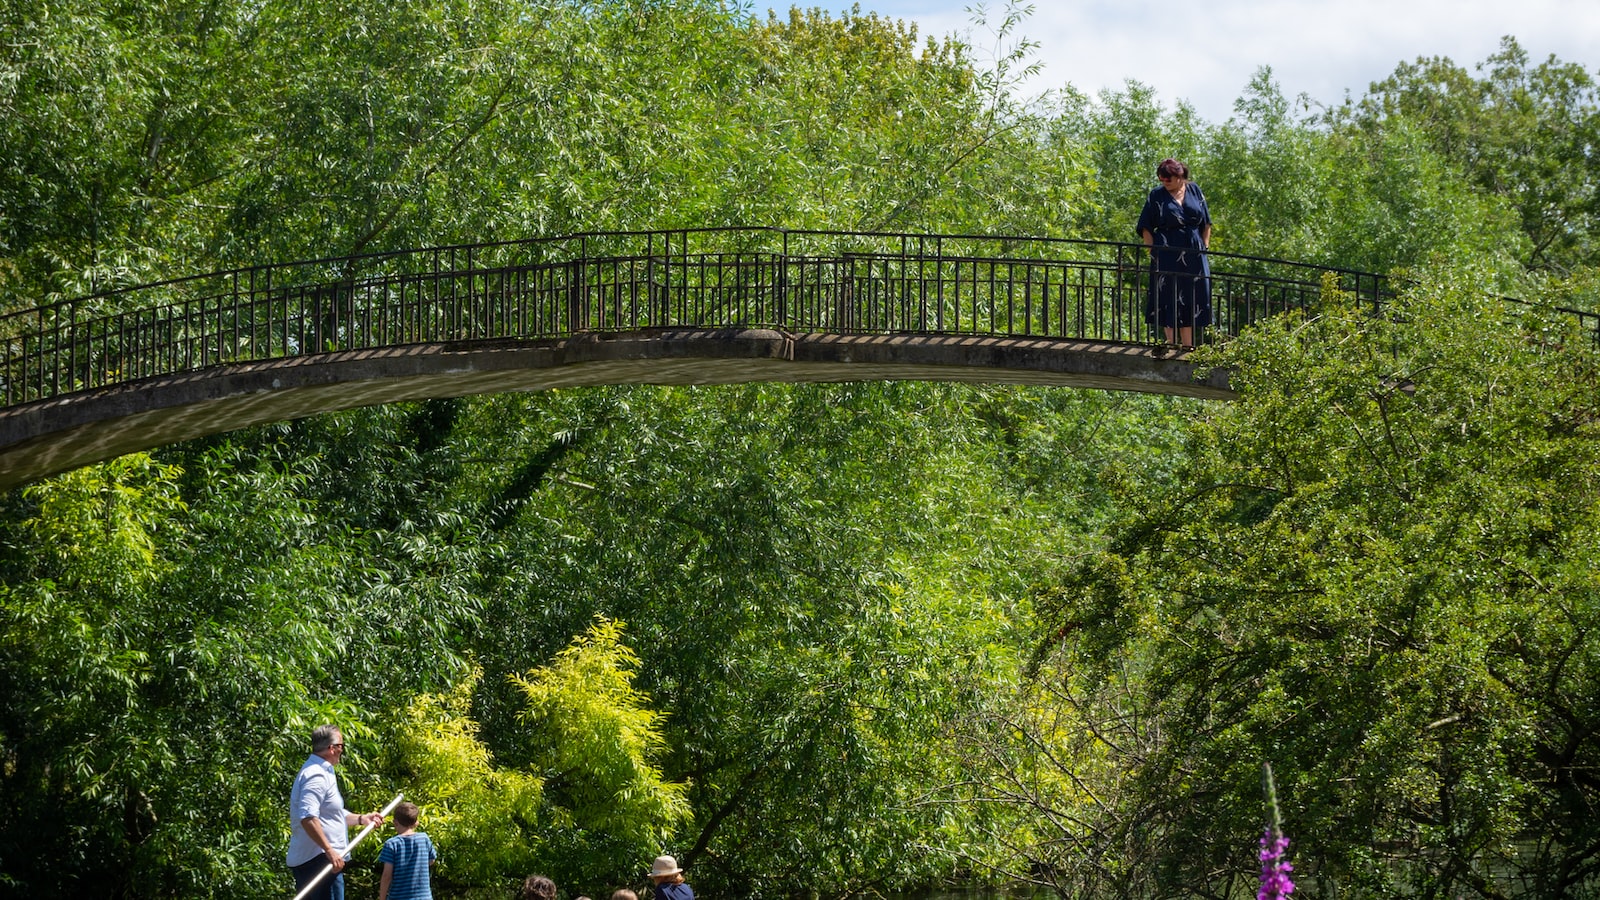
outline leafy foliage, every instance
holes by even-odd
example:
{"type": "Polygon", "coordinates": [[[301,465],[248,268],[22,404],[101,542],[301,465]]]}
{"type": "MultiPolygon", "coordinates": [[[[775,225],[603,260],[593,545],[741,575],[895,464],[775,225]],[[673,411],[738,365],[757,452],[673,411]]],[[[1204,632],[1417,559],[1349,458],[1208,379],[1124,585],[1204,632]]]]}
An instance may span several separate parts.
{"type": "MultiPolygon", "coordinates": [[[[942,692],[929,659],[960,665],[974,639],[1003,646],[1008,617],[985,594],[1015,590],[986,583],[1007,563],[977,559],[934,536],[965,529],[941,524],[950,508],[968,509],[981,485],[943,478],[955,456],[941,446],[956,426],[979,435],[946,388],[850,388],[670,390],[646,389],[499,400],[495,422],[526,406],[530,457],[548,461],[539,433],[575,427],[584,437],[552,436],[568,447],[506,530],[517,545],[488,616],[504,640],[484,658],[486,670],[516,673],[515,660],[551,653],[539,644],[551,632],[596,613],[639,621],[640,681],[657,704],[673,712],[664,771],[692,780],[697,831],[683,835],[678,855],[708,888],[724,881],[745,886],[784,883],[806,868],[839,877],[900,877],[930,863],[908,843],[928,817],[958,817],[959,811],[913,802],[909,776],[935,763],[926,749],[970,697],[942,692]],[[950,487],[907,497],[887,486],[863,492],[863,473],[892,460],[916,483],[950,487]],[[905,393],[927,397],[928,410],[894,430],[864,428],[905,393]],[[955,632],[937,623],[970,616],[973,624],[955,632]],[[943,549],[922,563],[914,546],[943,549]],[[747,848],[735,858],[720,847],[747,848]]],[[[509,753],[524,740],[518,696],[490,691],[485,699],[485,733],[490,745],[509,753]]],[[[1013,513],[990,503],[1004,523],[1013,513]]],[[[987,521],[971,511],[957,521],[987,521]]]]}
{"type": "Polygon", "coordinates": [[[437,875],[442,883],[477,885],[498,883],[508,872],[533,871],[540,850],[529,834],[543,822],[539,812],[545,782],[535,775],[497,765],[478,738],[478,728],[470,716],[471,697],[481,675],[476,672],[446,693],[420,695],[411,700],[395,729],[393,773],[414,802],[418,802],[426,818],[418,824],[438,846],[441,860],[437,875]]]}
{"type": "Polygon", "coordinates": [[[632,686],[639,658],[621,642],[622,623],[600,618],[547,666],[512,678],[527,700],[519,719],[524,727],[524,753],[532,770],[545,773],[546,797],[545,817],[554,834],[544,855],[544,869],[563,879],[604,868],[606,860],[646,858],[690,821],[686,783],[666,781],[654,761],[666,748],[661,714],[647,708],[648,698],[632,686]]]}
{"type": "MultiPolygon", "coordinates": [[[[257,861],[275,854],[284,826],[275,778],[298,760],[291,735],[349,708],[347,698],[310,695],[305,687],[340,650],[342,629],[301,608],[305,598],[315,603],[328,560],[314,549],[276,545],[268,557],[232,556],[247,544],[230,538],[247,527],[259,547],[296,532],[292,500],[259,505],[247,526],[234,517],[208,521],[179,499],[178,471],[137,455],[63,476],[25,491],[31,501],[10,545],[14,562],[4,588],[3,723],[8,762],[0,782],[10,812],[0,833],[8,877],[25,889],[50,894],[93,892],[147,894],[201,890],[206,882],[225,890],[258,890],[268,883],[257,861]],[[27,850],[44,833],[56,834],[62,852],[44,857],[27,850]],[[206,821],[215,838],[197,845],[188,835],[196,821],[206,821]]],[[[237,502],[242,483],[220,467],[212,471],[216,496],[237,502]]]]}
{"type": "Polygon", "coordinates": [[[1499,51],[1478,66],[1479,78],[1445,58],[1427,58],[1400,65],[1392,76],[1374,86],[1371,95],[1339,112],[1335,120],[1371,133],[1397,128],[1417,130],[1455,173],[1489,195],[1503,199],[1513,209],[1528,242],[1521,258],[1531,268],[1567,271],[1578,265],[1594,265],[1593,233],[1597,191],[1594,158],[1597,131],[1600,127],[1600,97],[1593,77],[1583,66],[1551,58],[1535,66],[1514,38],[1504,38],[1499,51]]]}
{"type": "Polygon", "coordinates": [[[1556,893],[1585,890],[1594,870],[1592,824],[1571,814],[1595,799],[1578,770],[1597,751],[1571,698],[1593,691],[1588,669],[1571,661],[1590,652],[1594,512],[1586,486],[1600,474],[1593,437],[1595,360],[1570,322],[1536,309],[1508,322],[1503,307],[1477,293],[1471,272],[1434,278],[1382,319],[1336,303],[1315,321],[1278,320],[1228,348],[1245,399],[1193,428],[1192,466],[1161,500],[1113,529],[1106,550],[1082,562],[1052,602],[1065,680],[1085,718],[1117,726],[1109,745],[1125,783],[1122,801],[1093,815],[1162,835],[1149,849],[1159,863],[1135,883],[1145,891],[1200,883],[1221,894],[1240,866],[1233,828],[1220,840],[1215,822],[1251,822],[1261,761],[1275,764],[1301,855],[1320,884],[1386,895],[1464,891],[1491,896],[1519,885],[1556,893]]]}
{"type": "MultiPolygon", "coordinates": [[[[1312,114],[1259,72],[1227,123],[1208,123],[1136,83],[1093,99],[1068,87],[1035,102],[1023,4],[978,13],[993,50],[860,11],[795,10],[762,18],[714,0],[46,4],[12,0],[0,21],[0,310],[218,267],[598,229],[716,225],[952,230],[1126,239],[1157,159],[1186,158],[1214,208],[1218,249],[1411,275],[1417,286],[1394,318],[1359,316],[1331,294],[1319,319],[1279,321],[1216,355],[1247,392],[1233,407],[1072,391],[906,384],[594,389],[403,404],[251,429],[88,468],[0,498],[0,879],[30,895],[230,896],[282,890],[283,794],[313,724],[338,722],[353,746],[344,769],[351,805],[370,809],[399,789],[424,801],[449,886],[491,890],[537,866],[592,894],[636,879],[641,860],[671,849],[706,893],[855,892],[1016,875],[1076,895],[1248,890],[1258,762],[1275,762],[1311,881],[1374,895],[1589,891],[1593,876],[1592,491],[1593,360],[1563,319],[1477,300],[1479,287],[1589,308],[1594,288],[1593,80],[1580,65],[1531,61],[1510,41],[1473,75],[1443,59],[1408,64],[1351,106],[1312,114]],[[1051,647],[1028,664],[1025,648],[1043,632],[1051,647]]],[[[362,854],[351,880],[365,890],[372,859],[362,854]]]]}

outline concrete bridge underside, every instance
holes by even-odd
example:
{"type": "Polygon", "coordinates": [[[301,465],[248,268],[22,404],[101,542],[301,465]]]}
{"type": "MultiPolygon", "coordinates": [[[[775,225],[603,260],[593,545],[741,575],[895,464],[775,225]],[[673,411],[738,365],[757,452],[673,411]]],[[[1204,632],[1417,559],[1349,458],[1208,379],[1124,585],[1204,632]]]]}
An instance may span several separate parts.
{"type": "Polygon", "coordinates": [[[1103,342],[987,336],[788,334],[766,329],[664,330],[585,334],[557,340],[438,343],[328,353],[210,368],[72,394],[0,410],[0,490],[127,453],[264,423],[365,406],[426,398],[610,384],[705,384],[914,380],[1053,385],[1231,400],[1226,373],[1218,369],[1201,375],[1185,356],[1158,359],[1147,346],[1103,342]]]}

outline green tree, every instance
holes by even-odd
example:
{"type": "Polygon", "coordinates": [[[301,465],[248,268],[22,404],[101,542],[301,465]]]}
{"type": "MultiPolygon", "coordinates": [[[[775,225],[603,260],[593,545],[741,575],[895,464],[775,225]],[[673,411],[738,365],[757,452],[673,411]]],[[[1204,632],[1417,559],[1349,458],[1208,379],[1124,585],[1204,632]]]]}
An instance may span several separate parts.
{"type": "Polygon", "coordinates": [[[1589,659],[1596,651],[1594,507],[1587,499],[1600,470],[1594,435],[1596,357],[1572,318],[1535,308],[1510,308],[1476,290],[1476,271],[1435,274],[1379,319],[1329,296],[1324,313],[1308,321],[1285,316],[1238,340],[1226,354],[1242,399],[1190,428],[1191,463],[1161,495],[1110,529],[1105,549],[1085,558],[1049,597],[1049,670],[1071,696],[1078,721],[1116,727],[1060,765],[1069,778],[1081,759],[1112,761],[1115,806],[1057,825],[1072,853],[1057,862],[1084,870],[1084,841],[1101,826],[1136,838],[1119,864],[1125,892],[1158,893],[1181,885],[1221,895],[1243,870],[1261,812],[1258,767],[1273,762],[1302,875],[1328,888],[1386,896],[1503,895],[1521,885],[1550,896],[1579,896],[1592,889],[1596,871],[1593,785],[1583,773],[1598,751],[1586,698],[1596,689],[1589,659]]]}
{"type": "Polygon", "coordinates": [[[170,277],[172,272],[209,264],[204,241],[214,185],[227,173],[242,123],[229,80],[237,59],[248,52],[240,5],[185,2],[52,4],[33,0],[10,0],[0,8],[0,26],[8,37],[0,51],[0,310],[31,306],[54,298],[170,277]]]}
{"type": "Polygon", "coordinates": [[[1164,110],[1151,87],[1130,80],[1122,91],[1105,91],[1095,102],[1083,94],[1068,92],[1058,99],[1059,110],[1050,123],[1046,146],[1052,155],[1081,154],[1088,197],[1063,211],[1077,226],[1071,236],[1132,243],[1140,241],[1133,228],[1146,195],[1154,185],[1154,168],[1164,157],[1176,157],[1189,162],[1198,181],[1205,182],[1205,169],[1197,155],[1202,142],[1203,125],[1190,107],[1182,106],[1170,114],[1164,110]]]}
{"type": "Polygon", "coordinates": [[[412,690],[447,681],[464,668],[451,643],[473,608],[407,568],[429,560],[426,541],[388,548],[395,566],[369,564],[357,534],[322,521],[308,495],[315,459],[278,469],[265,460],[244,461],[236,448],[219,448],[190,459],[204,477],[137,455],[60,476],[14,495],[4,526],[3,641],[0,645],[0,735],[10,761],[0,782],[9,813],[0,829],[6,875],[18,889],[46,897],[92,892],[132,896],[232,894],[278,890],[285,877],[280,861],[287,830],[282,794],[316,723],[337,722],[353,744],[346,768],[351,805],[373,808],[385,799],[369,763],[382,754],[371,724],[398,684],[412,690]],[[40,835],[51,835],[59,852],[34,853],[40,835]],[[205,822],[205,840],[195,840],[196,822],[205,822]]]}
{"type": "Polygon", "coordinates": [[[1159,404],[1095,394],[901,384],[693,389],[634,388],[486,399],[458,437],[470,443],[495,434],[484,455],[503,464],[479,489],[495,503],[505,549],[489,583],[482,705],[485,741],[504,759],[518,743],[520,696],[494,684],[523,660],[553,655],[551,635],[576,631],[595,612],[628,621],[641,659],[639,684],[671,718],[663,772],[693,782],[694,825],[677,849],[707,888],[767,890],[808,873],[819,883],[894,885],[952,874],[956,858],[923,845],[934,834],[944,849],[978,838],[966,807],[943,802],[932,788],[961,778],[945,738],[957,721],[1016,676],[1025,586],[1106,502],[1093,473],[1117,455],[1169,466],[1157,427],[1148,446],[1124,446],[1117,438],[1159,404]]]}
{"type": "Polygon", "coordinates": [[[640,660],[622,641],[622,623],[600,617],[547,665],[512,678],[526,703],[518,718],[523,728],[521,754],[529,768],[541,774],[546,785],[544,815],[551,833],[541,860],[552,876],[568,880],[600,873],[626,880],[630,862],[651,857],[691,821],[687,783],[667,781],[656,761],[666,750],[664,715],[647,707],[650,699],[632,685],[640,660]]]}
{"type": "Polygon", "coordinates": [[[470,713],[471,699],[482,672],[475,672],[448,691],[415,696],[394,725],[393,759],[386,768],[412,801],[418,803],[425,817],[421,827],[439,847],[441,861],[436,874],[440,885],[494,886],[537,867],[542,846],[539,836],[544,783],[537,775],[498,765],[478,737],[478,728],[470,713]]]}
{"type": "MultiPolygon", "coordinates": [[[[1296,115],[1293,103],[1281,93],[1268,68],[1258,70],[1234,106],[1235,114],[1225,125],[1209,129],[1195,178],[1204,186],[1217,225],[1213,233],[1213,247],[1222,251],[1302,261],[1325,261],[1324,244],[1331,232],[1345,232],[1326,193],[1332,179],[1318,159],[1327,144],[1327,136],[1306,117],[1296,115]]],[[[1352,261],[1339,259],[1338,264],[1353,265],[1352,261]]]]}
{"type": "Polygon", "coordinates": [[[1357,104],[1338,111],[1333,121],[1371,132],[1405,127],[1421,133],[1450,169],[1482,191],[1503,200],[1514,210],[1527,241],[1521,258],[1527,267],[1560,273],[1596,264],[1592,237],[1597,206],[1596,138],[1600,131],[1600,99],[1594,79],[1583,66],[1552,57],[1535,66],[1514,38],[1506,37],[1499,50],[1477,66],[1478,78],[1445,58],[1425,58],[1401,65],[1357,104]]]}
{"type": "Polygon", "coordinates": [[[177,768],[177,754],[140,700],[159,677],[145,634],[154,622],[116,622],[114,610],[143,599],[168,563],[155,549],[178,507],[171,474],[140,454],[72,473],[29,490],[37,510],[7,542],[19,554],[3,592],[0,665],[7,760],[0,786],[8,810],[0,854],[7,861],[5,880],[14,889],[58,894],[70,885],[109,890],[139,875],[129,871],[157,822],[153,783],[177,768]],[[63,858],[77,863],[62,866],[27,849],[41,833],[54,833],[63,858]]]}

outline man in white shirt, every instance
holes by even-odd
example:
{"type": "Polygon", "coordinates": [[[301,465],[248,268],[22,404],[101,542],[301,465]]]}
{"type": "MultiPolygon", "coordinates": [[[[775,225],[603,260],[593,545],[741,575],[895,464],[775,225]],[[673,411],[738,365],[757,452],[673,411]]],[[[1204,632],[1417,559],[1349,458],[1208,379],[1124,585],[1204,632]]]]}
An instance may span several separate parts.
{"type": "Polygon", "coordinates": [[[348,813],[334,775],[334,767],[342,757],[345,746],[341,731],[332,725],[320,725],[312,732],[312,753],[303,765],[294,782],[289,803],[289,813],[291,834],[286,860],[294,876],[297,895],[331,864],[333,873],[321,881],[304,900],[344,900],[342,871],[347,861],[348,828],[383,823],[383,814],[375,812],[362,815],[348,813]]]}

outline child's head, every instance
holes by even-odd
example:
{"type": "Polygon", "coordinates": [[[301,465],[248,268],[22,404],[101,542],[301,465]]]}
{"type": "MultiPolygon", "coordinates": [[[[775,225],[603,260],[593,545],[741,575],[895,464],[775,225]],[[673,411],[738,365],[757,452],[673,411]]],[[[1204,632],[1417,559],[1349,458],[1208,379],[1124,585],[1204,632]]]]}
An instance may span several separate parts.
{"type": "Polygon", "coordinates": [[[519,900],[555,900],[557,893],[557,888],[553,881],[547,877],[540,875],[529,875],[523,883],[519,900]]]}
{"type": "Polygon", "coordinates": [[[398,830],[405,830],[415,828],[419,820],[420,812],[416,805],[407,800],[396,805],[393,811],[394,824],[398,830]]]}
{"type": "Polygon", "coordinates": [[[637,894],[630,889],[622,888],[614,891],[610,896],[610,900],[638,900],[637,894]]]}

